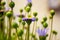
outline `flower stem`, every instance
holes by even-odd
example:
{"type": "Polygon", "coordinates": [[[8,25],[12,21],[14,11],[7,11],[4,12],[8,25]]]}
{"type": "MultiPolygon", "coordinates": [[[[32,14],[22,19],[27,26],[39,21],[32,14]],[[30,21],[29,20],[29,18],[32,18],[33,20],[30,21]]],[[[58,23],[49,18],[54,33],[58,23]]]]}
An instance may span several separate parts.
{"type": "Polygon", "coordinates": [[[37,20],[35,26],[36,24],[35,32],[35,36],[36,34],[37,24],[37,20]]]}
{"type": "Polygon", "coordinates": [[[9,20],[9,31],[8,40],[11,40],[11,21],[12,21],[10,17],[9,20]]]}
{"type": "Polygon", "coordinates": [[[23,40],[22,37],[21,35],[21,40],[23,40]]]}
{"type": "Polygon", "coordinates": [[[2,36],[3,40],[4,39],[5,33],[5,27],[4,23],[6,22],[4,22],[5,16],[4,11],[2,11],[1,10],[0,15],[2,14],[2,16],[0,16],[0,30],[3,35],[2,36]]]}
{"type": "Polygon", "coordinates": [[[51,28],[49,40],[51,40],[52,33],[53,23],[53,17],[51,20],[51,28]]]}
{"type": "Polygon", "coordinates": [[[30,33],[30,29],[29,29],[30,28],[30,25],[28,25],[27,31],[25,36],[26,37],[25,40],[29,40],[29,33],[30,33]],[[27,35],[27,37],[26,36],[27,35]],[[27,38],[27,39],[26,39],[27,38]]]}
{"type": "Polygon", "coordinates": [[[17,40],[17,36],[18,38],[17,33],[17,27],[16,30],[16,40],[17,40]]]}
{"type": "MultiPolygon", "coordinates": [[[[33,36],[34,31],[35,23],[34,21],[33,26],[32,34],[33,36]]],[[[31,38],[31,40],[32,40],[32,36],[31,38]]]]}
{"type": "Polygon", "coordinates": [[[29,37],[29,29],[30,25],[28,25],[25,36],[25,40],[28,40],[29,39],[28,35],[29,37]]]}

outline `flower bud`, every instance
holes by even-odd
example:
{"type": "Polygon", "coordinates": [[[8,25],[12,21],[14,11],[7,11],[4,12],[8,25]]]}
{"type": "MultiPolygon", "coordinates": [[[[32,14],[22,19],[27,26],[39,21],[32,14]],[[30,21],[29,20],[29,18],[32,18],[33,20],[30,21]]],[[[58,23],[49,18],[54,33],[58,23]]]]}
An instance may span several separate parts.
{"type": "Polygon", "coordinates": [[[44,20],[42,20],[41,23],[42,25],[44,22],[44,20]]]}
{"type": "Polygon", "coordinates": [[[16,5],[15,4],[13,1],[9,3],[10,8],[12,8],[16,5]]]}
{"type": "Polygon", "coordinates": [[[12,17],[13,13],[12,11],[8,11],[6,14],[6,15],[8,18],[12,17]]]}
{"type": "Polygon", "coordinates": [[[33,14],[35,18],[37,16],[37,12],[35,12],[33,14]]]}
{"type": "Polygon", "coordinates": [[[57,35],[57,32],[54,30],[51,32],[56,35],[57,35]]]}
{"type": "Polygon", "coordinates": [[[54,17],[50,15],[49,18],[52,19],[54,17]]]}
{"type": "Polygon", "coordinates": [[[13,28],[17,29],[18,28],[18,24],[15,22],[13,22],[12,25],[13,28]]]}
{"type": "Polygon", "coordinates": [[[25,25],[25,21],[23,21],[22,24],[25,25]]]}
{"type": "Polygon", "coordinates": [[[22,36],[24,32],[22,31],[24,30],[18,30],[17,33],[18,36],[22,36]]]}
{"type": "Polygon", "coordinates": [[[33,38],[35,38],[35,34],[31,34],[33,38]]]}
{"type": "Polygon", "coordinates": [[[28,5],[26,6],[32,7],[32,3],[28,3],[28,5]]]}
{"type": "Polygon", "coordinates": [[[28,18],[31,18],[31,15],[29,13],[28,18]]]}
{"type": "Polygon", "coordinates": [[[25,9],[26,12],[30,12],[31,8],[28,6],[26,6],[25,9]]]}
{"type": "Polygon", "coordinates": [[[18,21],[21,22],[22,22],[22,18],[19,18],[18,21]]]}
{"type": "Polygon", "coordinates": [[[51,10],[50,13],[53,17],[55,15],[55,11],[53,10],[51,10]]]}
{"type": "Polygon", "coordinates": [[[36,18],[36,21],[38,21],[38,18],[36,18]]]}
{"type": "Polygon", "coordinates": [[[1,4],[3,7],[6,3],[7,2],[1,2],[1,4]]]}
{"type": "Polygon", "coordinates": [[[48,26],[48,25],[45,21],[43,24],[44,29],[45,28],[49,27],[48,26]]]}
{"type": "Polygon", "coordinates": [[[47,21],[47,17],[43,17],[43,20],[46,21],[47,21]]]}
{"type": "Polygon", "coordinates": [[[20,13],[24,12],[23,11],[23,9],[20,9],[20,13]]]}

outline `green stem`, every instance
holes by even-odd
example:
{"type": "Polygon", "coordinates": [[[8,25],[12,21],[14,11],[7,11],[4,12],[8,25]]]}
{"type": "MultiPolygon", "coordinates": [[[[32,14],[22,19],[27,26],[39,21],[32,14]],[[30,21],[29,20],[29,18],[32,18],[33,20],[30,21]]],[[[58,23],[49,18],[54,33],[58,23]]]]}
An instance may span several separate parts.
{"type": "Polygon", "coordinates": [[[37,24],[37,20],[35,26],[36,24],[35,32],[35,36],[36,34],[37,24]]]}
{"type": "Polygon", "coordinates": [[[19,40],[20,40],[19,36],[18,39],[19,40]]]}
{"type": "Polygon", "coordinates": [[[51,40],[52,33],[53,23],[53,17],[51,20],[51,28],[49,40],[51,40]]]}
{"type": "Polygon", "coordinates": [[[24,24],[23,26],[23,31],[24,29],[24,24]]]}
{"type": "Polygon", "coordinates": [[[21,40],[23,40],[22,37],[21,35],[21,40]]]}
{"type": "Polygon", "coordinates": [[[1,31],[3,35],[2,36],[4,37],[2,37],[4,40],[5,32],[5,27],[4,22],[5,24],[4,19],[5,17],[4,12],[4,11],[2,12],[0,12],[1,13],[4,15],[1,16],[0,23],[0,31],[1,31]]]}
{"type": "Polygon", "coordinates": [[[26,40],[27,40],[26,37],[27,38],[26,34],[27,36],[27,32],[26,31],[25,39],[26,40]]]}
{"type": "Polygon", "coordinates": [[[30,31],[29,27],[30,29],[30,25],[28,25],[27,31],[25,36],[25,40],[29,40],[29,35],[30,31]]]}
{"type": "MultiPolygon", "coordinates": [[[[35,21],[33,25],[32,35],[33,35],[34,31],[35,23],[35,21]]],[[[31,40],[32,40],[32,36],[31,38],[31,40]]]]}
{"type": "Polygon", "coordinates": [[[28,35],[29,37],[29,26],[30,26],[29,24],[26,31],[25,40],[28,40],[29,39],[28,35]]]}
{"type": "Polygon", "coordinates": [[[17,40],[18,37],[19,40],[17,33],[17,27],[16,30],[16,40],[17,40]]]}
{"type": "Polygon", "coordinates": [[[12,21],[10,17],[9,20],[9,33],[8,40],[11,40],[11,21],[12,21]]]}

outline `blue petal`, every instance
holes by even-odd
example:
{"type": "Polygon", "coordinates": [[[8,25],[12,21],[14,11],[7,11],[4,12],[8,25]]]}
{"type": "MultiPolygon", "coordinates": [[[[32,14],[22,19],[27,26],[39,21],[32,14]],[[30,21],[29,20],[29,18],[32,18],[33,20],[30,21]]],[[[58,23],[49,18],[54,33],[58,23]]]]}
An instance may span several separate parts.
{"type": "Polygon", "coordinates": [[[41,29],[41,31],[38,27],[38,35],[41,36],[46,36],[47,30],[45,29],[41,29]]]}
{"type": "Polygon", "coordinates": [[[27,18],[22,18],[23,21],[27,21],[27,18]]]}
{"type": "Polygon", "coordinates": [[[28,2],[32,2],[32,0],[27,0],[28,2]]]}
{"type": "Polygon", "coordinates": [[[35,21],[36,19],[37,18],[32,18],[32,21],[35,21]]]}

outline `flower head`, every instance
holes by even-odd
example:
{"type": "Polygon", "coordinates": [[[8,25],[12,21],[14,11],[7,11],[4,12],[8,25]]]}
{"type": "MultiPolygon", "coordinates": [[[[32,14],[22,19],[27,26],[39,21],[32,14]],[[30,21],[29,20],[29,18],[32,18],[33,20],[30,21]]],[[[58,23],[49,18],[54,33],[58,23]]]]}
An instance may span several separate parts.
{"type": "Polygon", "coordinates": [[[31,0],[26,0],[30,3],[33,1],[31,0]]]}
{"type": "Polygon", "coordinates": [[[39,29],[39,27],[37,31],[39,36],[46,36],[47,34],[47,30],[45,29],[39,29]]]}
{"type": "Polygon", "coordinates": [[[25,21],[29,21],[27,20],[31,21],[35,21],[37,19],[33,18],[24,18],[21,20],[25,21]]]}
{"type": "Polygon", "coordinates": [[[26,22],[29,26],[33,20],[34,21],[37,19],[33,18],[22,18],[23,21],[27,21],[26,22]]]}

